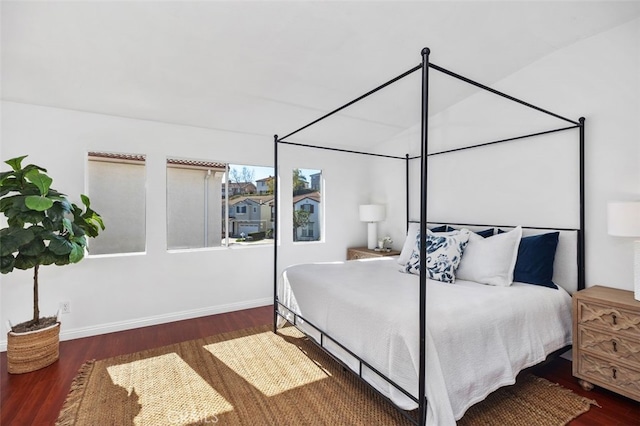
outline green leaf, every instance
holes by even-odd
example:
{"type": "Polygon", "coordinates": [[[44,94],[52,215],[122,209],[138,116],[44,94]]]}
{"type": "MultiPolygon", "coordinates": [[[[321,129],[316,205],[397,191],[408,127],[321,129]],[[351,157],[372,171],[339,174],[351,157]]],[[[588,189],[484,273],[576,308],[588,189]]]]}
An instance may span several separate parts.
{"type": "Polygon", "coordinates": [[[21,168],[21,161],[29,155],[24,155],[24,156],[13,158],[6,161],[4,162],[13,168],[12,169],[15,171],[19,171],[21,168]]]}
{"type": "Polygon", "coordinates": [[[66,213],[71,213],[72,211],[71,203],[64,197],[56,197],[55,200],[58,201],[55,205],[60,205],[61,210],[66,213]]]}
{"type": "Polygon", "coordinates": [[[76,263],[83,259],[84,255],[84,248],[77,244],[73,243],[73,248],[69,256],[69,261],[72,263],[76,263]]]}
{"type": "Polygon", "coordinates": [[[44,211],[52,207],[54,203],[53,201],[43,196],[32,195],[25,198],[25,203],[27,207],[33,210],[40,211],[44,211]]]}
{"type": "Polygon", "coordinates": [[[8,218],[7,222],[10,227],[19,228],[20,228],[24,227],[25,223],[25,221],[19,216],[12,216],[8,214],[7,215],[6,215],[8,218]]]}
{"type": "Polygon", "coordinates": [[[62,202],[58,201],[54,202],[53,206],[47,211],[47,215],[52,222],[57,223],[61,221],[65,217],[63,216],[71,210],[67,210],[68,202],[66,205],[62,202]]]}
{"type": "Polygon", "coordinates": [[[4,198],[2,199],[0,199],[0,212],[4,212],[13,207],[13,203],[8,200],[9,199],[4,198]]]}
{"type": "Polygon", "coordinates": [[[18,240],[19,244],[22,245],[26,244],[32,241],[34,237],[34,233],[32,229],[28,228],[26,229],[18,229],[11,232],[11,235],[18,240]]]}
{"type": "Polygon", "coordinates": [[[38,257],[42,253],[43,253],[46,247],[43,241],[35,238],[32,242],[27,245],[20,248],[20,253],[26,256],[31,256],[38,257]]]}
{"type": "Polygon", "coordinates": [[[56,229],[54,224],[52,220],[48,217],[44,217],[41,222],[41,223],[44,228],[45,229],[49,231],[53,231],[56,229]]]}
{"type": "Polygon", "coordinates": [[[20,269],[24,270],[32,268],[36,265],[38,264],[38,258],[36,257],[29,256],[25,256],[21,254],[18,254],[15,259],[15,262],[14,267],[20,269]]]}
{"type": "Polygon", "coordinates": [[[48,235],[46,230],[43,226],[37,225],[33,225],[28,228],[27,229],[31,231],[33,234],[35,239],[36,238],[42,240],[48,235]]]}
{"type": "Polygon", "coordinates": [[[86,247],[87,243],[86,237],[83,235],[79,236],[74,236],[71,241],[81,246],[82,247],[86,247]]]}
{"type": "Polygon", "coordinates": [[[34,235],[32,231],[28,229],[18,229],[10,231],[10,233],[4,234],[0,237],[0,255],[5,256],[16,252],[23,246],[30,244],[34,239],[34,235]]]}
{"type": "Polygon", "coordinates": [[[25,223],[37,224],[42,222],[46,217],[44,212],[34,211],[28,211],[24,212],[20,212],[14,217],[20,221],[20,222],[25,223]]]}
{"type": "Polygon", "coordinates": [[[0,273],[5,274],[11,272],[14,268],[15,259],[12,255],[8,255],[6,256],[1,256],[0,259],[0,273]]]}
{"type": "Polygon", "coordinates": [[[80,195],[82,203],[88,208],[90,207],[90,201],[89,197],[83,194],[80,195]]]}
{"type": "Polygon", "coordinates": [[[74,234],[72,223],[69,219],[65,217],[65,218],[62,219],[62,223],[64,228],[67,232],[73,236],[74,234]]]}
{"type": "Polygon", "coordinates": [[[26,173],[25,176],[29,182],[33,183],[39,189],[41,196],[46,196],[50,188],[52,181],[50,177],[36,169],[33,169],[26,173]]]}
{"type": "Polygon", "coordinates": [[[5,256],[10,255],[18,250],[19,246],[20,246],[15,238],[11,235],[2,235],[0,238],[0,256],[5,256]]]}
{"type": "Polygon", "coordinates": [[[71,252],[73,247],[71,242],[62,237],[56,235],[52,235],[53,238],[51,240],[48,247],[50,251],[57,255],[66,255],[71,252]]]}
{"type": "Polygon", "coordinates": [[[77,237],[81,237],[85,235],[86,234],[84,230],[76,223],[72,223],[73,229],[73,235],[77,237]]]}
{"type": "Polygon", "coordinates": [[[14,175],[14,172],[10,171],[6,171],[8,172],[0,172],[0,187],[3,187],[4,189],[4,183],[6,179],[14,175]]]}
{"type": "MultiPolygon", "coordinates": [[[[91,211],[91,214],[85,216],[85,219],[87,223],[91,223],[95,226],[99,226],[102,230],[105,230],[105,226],[102,218],[97,212],[91,211]]],[[[96,235],[93,236],[97,236],[97,232],[96,231],[96,235]]]]}
{"type": "Polygon", "coordinates": [[[58,256],[51,252],[51,251],[47,249],[39,256],[40,264],[43,265],[50,265],[55,263],[61,258],[68,258],[68,256],[58,256]]]}
{"type": "Polygon", "coordinates": [[[69,256],[67,255],[63,256],[56,256],[55,265],[60,266],[66,265],[70,263],[69,256]]]}

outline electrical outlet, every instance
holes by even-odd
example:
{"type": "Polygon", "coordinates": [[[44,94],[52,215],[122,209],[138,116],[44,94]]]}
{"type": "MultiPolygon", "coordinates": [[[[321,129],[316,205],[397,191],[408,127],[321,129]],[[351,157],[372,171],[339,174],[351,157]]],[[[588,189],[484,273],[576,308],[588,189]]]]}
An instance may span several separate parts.
{"type": "Polygon", "coordinates": [[[64,314],[68,314],[71,312],[70,309],[70,302],[68,301],[62,301],[64,302],[60,302],[59,307],[61,313],[64,314]]]}

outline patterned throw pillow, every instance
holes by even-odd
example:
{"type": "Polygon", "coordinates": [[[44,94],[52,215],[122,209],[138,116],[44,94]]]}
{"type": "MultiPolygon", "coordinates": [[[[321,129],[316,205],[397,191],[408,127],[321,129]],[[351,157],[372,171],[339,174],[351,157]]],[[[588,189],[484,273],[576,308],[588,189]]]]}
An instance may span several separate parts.
{"type": "MultiPolygon", "coordinates": [[[[463,229],[457,232],[445,234],[435,234],[428,230],[426,241],[427,246],[426,249],[427,254],[426,267],[428,278],[433,280],[450,283],[455,282],[455,272],[460,262],[464,250],[468,242],[470,233],[469,229],[463,229]]],[[[405,267],[405,272],[419,275],[420,271],[420,235],[417,235],[414,249],[410,258],[405,267]]]]}

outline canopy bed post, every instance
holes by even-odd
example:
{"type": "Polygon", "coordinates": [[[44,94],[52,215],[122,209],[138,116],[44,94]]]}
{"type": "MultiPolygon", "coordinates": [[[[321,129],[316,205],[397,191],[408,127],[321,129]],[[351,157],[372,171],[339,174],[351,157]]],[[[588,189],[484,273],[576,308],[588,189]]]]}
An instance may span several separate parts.
{"type": "Polygon", "coordinates": [[[409,228],[410,217],[410,213],[409,209],[410,205],[409,197],[410,199],[409,183],[410,177],[409,162],[410,158],[408,152],[405,156],[405,160],[406,180],[405,184],[406,200],[406,232],[409,228]]]}
{"type": "Polygon", "coordinates": [[[273,227],[274,261],[274,280],[273,284],[274,288],[274,316],[273,329],[274,333],[277,333],[278,310],[277,295],[278,271],[278,202],[279,198],[278,189],[278,137],[277,133],[274,137],[274,168],[273,191],[273,227]]]}
{"type": "MultiPolygon", "coordinates": [[[[428,106],[429,84],[429,59],[430,49],[425,47],[422,51],[422,86],[421,131],[421,161],[420,200],[420,258],[425,260],[427,255],[426,246],[427,222],[427,202],[428,148],[428,106]]],[[[419,334],[420,338],[419,349],[419,387],[418,391],[419,409],[419,424],[422,425],[426,424],[426,385],[425,381],[426,365],[426,288],[427,280],[426,261],[420,261],[420,319],[419,334]]]]}
{"type": "Polygon", "coordinates": [[[577,261],[578,265],[578,290],[582,290],[586,287],[585,256],[585,171],[585,117],[579,117],[579,150],[580,196],[580,223],[578,235],[578,257],[577,261]]]}

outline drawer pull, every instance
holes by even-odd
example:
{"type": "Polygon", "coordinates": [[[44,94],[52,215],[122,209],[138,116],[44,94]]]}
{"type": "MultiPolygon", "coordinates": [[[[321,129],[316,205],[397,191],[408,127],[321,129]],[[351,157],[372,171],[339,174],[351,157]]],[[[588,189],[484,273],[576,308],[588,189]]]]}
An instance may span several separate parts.
{"type": "Polygon", "coordinates": [[[614,314],[612,315],[613,325],[617,325],[617,316],[614,314]]]}
{"type": "Polygon", "coordinates": [[[613,349],[614,352],[617,352],[617,343],[616,341],[612,341],[613,349]]]}
{"type": "Polygon", "coordinates": [[[616,378],[617,374],[617,370],[614,368],[612,369],[613,375],[613,379],[616,379],[617,377],[616,378]]]}

